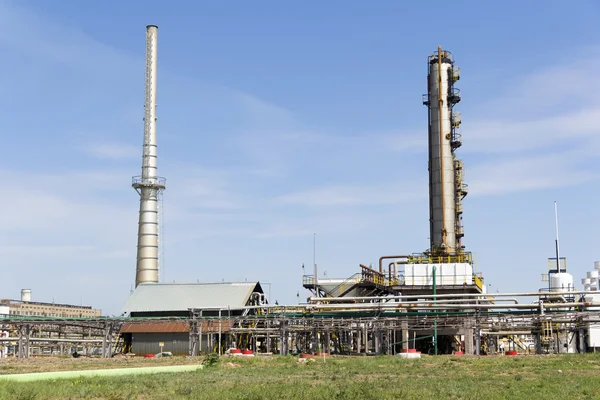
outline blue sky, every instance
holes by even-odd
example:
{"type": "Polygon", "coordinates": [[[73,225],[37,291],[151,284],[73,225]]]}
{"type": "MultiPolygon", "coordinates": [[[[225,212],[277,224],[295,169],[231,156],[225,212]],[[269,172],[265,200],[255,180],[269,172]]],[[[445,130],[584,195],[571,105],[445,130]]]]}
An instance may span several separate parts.
{"type": "Polygon", "coordinates": [[[258,280],[271,283],[271,300],[290,304],[309,295],[301,287],[301,264],[312,265],[312,233],[317,232],[317,260],[321,273],[340,278],[358,272],[358,263],[375,264],[380,255],[424,251],[428,246],[426,111],[420,100],[425,88],[427,56],[440,45],[453,52],[463,75],[460,81],[463,145],[459,152],[464,161],[470,192],[464,203],[465,242],[493,291],[530,291],[544,286],[539,280],[554,249],[553,200],[559,200],[562,251],[577,282],[598,258],[600,176],[596,160],[600,152],[600,84],[599,4],[595,1],[530,3],[514,1],[487,3],[462,1],[444,2],[350,1],[260,2],[56,1],[0,1],[0,133],[1,216],[0,221],[1,297],[18,298],[20,288],[32,288],[34,300],[92,304],[110,314],[120,311],[134,280],[138,196],[130,186],[131,176],[140,174],[144,81],[145,24],[159,25],[158,137],[160,174],[168,178],[164,201],[164,282],[258,280]]]}

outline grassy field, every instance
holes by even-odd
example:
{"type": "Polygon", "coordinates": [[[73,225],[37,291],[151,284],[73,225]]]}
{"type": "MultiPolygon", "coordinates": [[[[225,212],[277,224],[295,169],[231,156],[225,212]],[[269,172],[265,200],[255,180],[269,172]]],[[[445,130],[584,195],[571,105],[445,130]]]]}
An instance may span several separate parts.
{"type": "MultiPolygon", "coordinates": [[[[260,357],[245,359],[223,357],[215,364],[197,372],[116,378],[96,378],[25,383],[0,382],[0,399],[251,399],[496,399],[587,399],[600,398],[600,354],[580,355],[499,357],[456,357],[452,356],[426,357],[419,360],[405,360],[392,356],[370,357],[334,357],[302,364],[292,357],[260,357]]],[[[100,368],[151,365],[168,365],[199,362],[185,358],[176,358],[169,360],[101,360],[95,361],[65,360],[59,364],[73,368],[100,368]]],[[[1,371],[5,373],[40,371],[39,366],[51,360],[28,360],[24,363],[15,362],[4,364],[21,366],[18,370],[1,371]]]]}

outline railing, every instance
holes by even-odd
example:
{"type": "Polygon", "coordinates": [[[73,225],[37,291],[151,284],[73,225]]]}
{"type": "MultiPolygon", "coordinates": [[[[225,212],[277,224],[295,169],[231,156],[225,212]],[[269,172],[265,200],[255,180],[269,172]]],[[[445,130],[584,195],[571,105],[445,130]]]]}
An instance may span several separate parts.
{"type": "Polygon", "coordinates": [[[369,282],[374,284],[377,286],[392,286],[392,282],[385,278],[385,276],[377,271],[370,268],[366,266],[361,266],[362,270],[361,277],[362,282],[369,282]]]}
{"type": "MultiPolygon", "coordinates": [[[[442,50],[441,55],[443,63],[444,62],[449,61],[449,62],[453,62],[453,56],[451,52],[446,50],[442,50]]],[[[438,58],[438,53],[437,51],[433,53],[428,57],[428,63],[437,62],[438,58]]]]}
{"type": "MultiPolygon", "coordinates": [[[[548,258],[548,268],[549,270],[553,270],[557,269],[557,267],[556,258],[548,258]]],[[[560,259],[559,266],[561,270],[566,271],[567,264],[566,263],[566,257],[560,257],[560,259]]]]}
{"type": "Polygon", "coordinates": [[[482,276],[475,274],[473,276],[473,282],[481,291],[483,288],[484,281],[482,276]]]}
{"type": "MultiPolygon", "coordinates": [[[[473,277],[470,275],[442,275],[436,274],[436,287],[453,286],[464,286],[472,284],[473,277]]],[[[433,286],[433,275],[424,275],[420,274],[418,275],[412,275],[408,276],[404,279],[402,284],[408,286],[433,286]]]]}
{"type": "Polygon", "coordinates": [[[427,94],[423,94],[422,97],[422,101],[424,105],[429,105],[430,101],[429,100],[429,95],[427,94]]]}
{"type": "Polygon", "coordinates": [[[464,252],[462,253],[446,255],[430,255],[426,254],[420,255],[414,255],[409,258],[408,263],[417,264],[431,264],[454,263],[472,263],[472,254],[469,252],[464,252]]]}
{"type": "Polygon", "coordinates": [[[458,103],[461,99],[460,90],[457,88],[452,88],[448,96],[448,101],[452,103],[458,103]]]}
{"type": "Polygon", "coordinates": [[[314,285],[314,276],[312,275],[303,275],[303,279],[302,281],[303,285],[314,285]]]}
{"type": "Polygon", "coordinates": [[[149,187],[153,188],[164,189],[166,185],[166,178],[162,177],[143,178],[142,176],[133,176],[132,179],[132,186],[136,188],[143,187],[149,187]]]}
{"type": "Polygon", "coordinates": [[[460,78],[460,68],[456,66],[453,66],[453,67],[451,75],[453,81],[455,82],[459,80],[460,78]]]}
{"type": "Polygon", "coordinates": [[[357,284],[361,281],[361,273],[356,273],[341,283],[330,291],[326,292],[332,297],[339,297],[343,294],[349,289],[357,284]]]}
{"type": "Polygon", "coordinates": [[[461,123],[461,113],[459,112],[453,112],[452,115],[452,124],[454,127],[458,127],[461,123]]]}
{"type": "Polygon", "coordinates": [[[456,132],[454,132],[452,136],[451,144],[455,147],[460,147],[458,146],[462,145],[462,136],[460,133],[456,132]]]}

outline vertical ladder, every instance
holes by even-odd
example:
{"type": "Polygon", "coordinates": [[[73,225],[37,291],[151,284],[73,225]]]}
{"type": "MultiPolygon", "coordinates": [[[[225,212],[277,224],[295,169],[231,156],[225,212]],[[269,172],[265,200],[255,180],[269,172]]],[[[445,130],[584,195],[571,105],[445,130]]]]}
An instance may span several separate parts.
{"type": "Polygon", "coordinates": [[[553,334],[552,325],[550,320],[546,320],[542,321],[542,341],[546,343],[552,342],[553,338],[553,334]]]}

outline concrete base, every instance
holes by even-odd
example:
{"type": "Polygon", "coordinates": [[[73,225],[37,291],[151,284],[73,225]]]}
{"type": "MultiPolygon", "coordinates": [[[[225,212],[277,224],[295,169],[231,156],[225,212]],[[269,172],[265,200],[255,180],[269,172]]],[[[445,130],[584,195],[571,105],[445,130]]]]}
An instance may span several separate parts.
{"type": "Polygon", "coordinates": [[[421,353],[419,352],[416,352],[412,353],[398,353],[397,356],[401,357],[399,358],[410,359],[417,359],[421,358],[421,353]]]}

